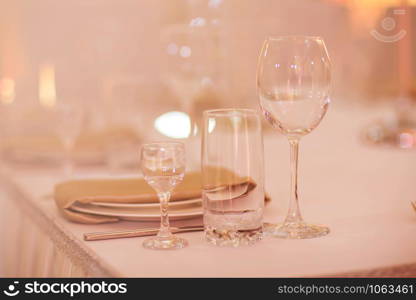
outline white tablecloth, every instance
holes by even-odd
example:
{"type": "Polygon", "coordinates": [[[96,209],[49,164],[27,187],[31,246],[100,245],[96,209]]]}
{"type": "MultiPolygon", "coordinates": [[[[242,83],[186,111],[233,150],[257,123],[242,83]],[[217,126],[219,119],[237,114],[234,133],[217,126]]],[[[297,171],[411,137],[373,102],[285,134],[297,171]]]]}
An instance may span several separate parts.
{"type": "MultiPolygon", "coordinates": [[[[68,222],[59,215],[51,197],[53,185],[60,177],[51,172],[35,170],[11,170],[3,172],[0,193],[2,209],[0,219],[1,241],[0,276],[75,276],[190,277],[325,276],[416,276],[416,215],[409,205],[411,200],[416,200],[416,152],[387,148],[372,147],[362,143],[359,138],[360,131],[376,112],[366,111],[362,108],[348,108],[332,107],[319,128],[302,140],[300,158],[300,192],[302,213],[307,221],[327,224],[331,229],[330,235],[321,238],[306,240],[286,240],[267,238],[252,247],[230,248],[218,248],[205,243],[201,232],[182,234],[191,243],[188,248],[176,251],[149,251],[141,246],[142,238],[89,242],[83,242],[82,237],[83,232],[130,229],[143,225],[133,222],[123,222],[115,224],[85,225],[68,222]]],[[[273,200],[266,212],[265,221],[281,221],[286,213],[289,190],[289,147],[284,137],[268,132],[265,136],[266,188],[273,200]]]]}

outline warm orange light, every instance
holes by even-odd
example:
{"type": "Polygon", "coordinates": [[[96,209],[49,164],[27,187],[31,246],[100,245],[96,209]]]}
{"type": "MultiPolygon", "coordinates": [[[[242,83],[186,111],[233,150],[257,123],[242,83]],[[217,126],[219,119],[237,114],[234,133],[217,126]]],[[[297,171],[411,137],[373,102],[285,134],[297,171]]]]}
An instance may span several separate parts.
{"type": "Polygon", "coordinates": [[[9,104],[13,102],[14,102],[15,96],[15,83],[13,79],[9,78],[2,78],[4,79],[0,79],[0,99],[1,103],[5,104],[9,104]]]}
{"type": "Polygon", "coordinates": [[[45,64],[40,66],[39,77],[39,100],[40,104],[46,107],[53,107],[56,103],[56,99],[55,76],[55,70],[53,65],[49,64],[45,64]]]}
{"type": "Polygon", "coordinates": [[[374,26],[381,16],[385,11],[386,7],[392,7],[400,5],[400,1],[396,0],[378,0],[374,1],[370,0],[365,0],[357,1],[359,0],[349,1],[349,5],[353,10],[353,20],[356,25],[374,26]]]}
{"type": "Polygon", "coordinates": [[[353,24],[357,26],[357,28],[362,28],[362,26],[370,27],[374,27],[379,20],[380,16],[384,13],[385,9],[389,7],[396,7],[404,5],[416,5],[416,0],[406,0],[408,1],[400,0],[333,0],[343,4],[351,9],[352,13],[352,18],[353,24]]]}

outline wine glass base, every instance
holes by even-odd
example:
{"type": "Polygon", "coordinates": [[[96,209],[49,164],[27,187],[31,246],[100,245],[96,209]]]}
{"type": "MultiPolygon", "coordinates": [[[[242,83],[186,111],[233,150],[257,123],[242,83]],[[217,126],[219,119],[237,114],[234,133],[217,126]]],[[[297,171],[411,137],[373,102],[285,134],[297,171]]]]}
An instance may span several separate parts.
{"type": "Polygon", "coordinates": [[[187,240],[175,236],[165,237],[160,237],[156,236],[151,238],[146,239],[143,243],[143,247],[148,249],[159,250],[163,250],[180,249],[185,247],[189,245],[188,244],[187,240]]]}
{"type": "Polygon", "coordinates": [[[319,237],[327,235],[331,231],[328,227],[321,225],[317,225],[307,224],[302,222],[300,223],[281,223],[277,224],[265,223],[263,225],[263,230],[266,236],[272,236],[277,238],[294,239],[306,239],[319,237]]]}

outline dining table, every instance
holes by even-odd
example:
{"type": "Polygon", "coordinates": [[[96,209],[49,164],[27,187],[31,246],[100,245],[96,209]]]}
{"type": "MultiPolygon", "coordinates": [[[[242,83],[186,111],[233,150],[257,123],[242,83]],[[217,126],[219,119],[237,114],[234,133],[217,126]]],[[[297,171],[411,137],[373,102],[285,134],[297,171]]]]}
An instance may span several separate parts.
{"type": "MultiPolygon", "coordinates": [[[[299,191],[301,212],[306,222],[326,225],[331,229],[328,235],[312,239],[282,239],[266,236],[254,245],[238,247],[217,247],[206,242],[202,231],[179,234],[189,241],[189,246],[183,249],[164,251],[147,250],[142,245],[144,237],[127,238],[97,241],[84,241],[83,234],[89,232],[101,232],[153,227],[158,227],[158,222],[141,222],[125,221],[101,224],[84,224],[72,222],[64,218],[58,210],[53,198],[54,185],[65,179],[60,169],[36,165],[11,165],[4,161],[0,169],[0,276],[5,277],[403,277],[416,277],[416,212],[411,205],[411,201],[416,201],[416,151],[383,145],[374,145],[364,140],[364,132],[370,121],[385,116],[389,111],[388,107],[367,106],[355,103],[335,103],[329,110],[319,127],[301,139],[299,159],[299,191]]],[[[290,188],[289,145],[286,138],[265,124],[263,132],[264,142],[265,191],[271,196],[271,201],[265,205],[264,222],[280,222],[284,220],[288,207],[290,188]]],[[[77,167],[75,177],[116,176],[109,175],[105,166],[84,167],[77,167]]],[[[203,223],[201,217],[183,222],[203,223]]],[[[195,141],[195,147],[199,148],[199,141],[195,141]]]]}

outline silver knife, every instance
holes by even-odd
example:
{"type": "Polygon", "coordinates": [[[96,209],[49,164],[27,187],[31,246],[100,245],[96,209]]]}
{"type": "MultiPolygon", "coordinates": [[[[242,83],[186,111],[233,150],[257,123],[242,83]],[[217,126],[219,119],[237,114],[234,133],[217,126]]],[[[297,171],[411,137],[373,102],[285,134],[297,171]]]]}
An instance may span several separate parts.
{"type": "MultiPolygon", "coordinates": [[[[98,232],[84,233],[84,241],[92,241],[112,239],[123,238],[139,237],[155,235],[159,232],[159,228],[149,228],[147,229],[142,229],[128,230],[108,232],[98,232]]],[[[192,232],[195,231],[203,231],[204,227],[202,225],[193,226],[173,227],[170,228],[172,233],[192,232]]]]}

